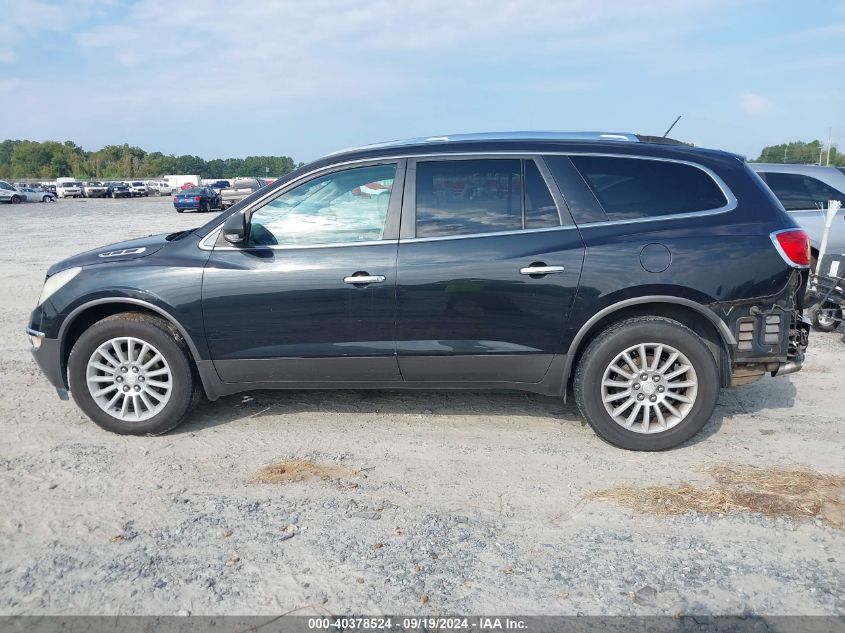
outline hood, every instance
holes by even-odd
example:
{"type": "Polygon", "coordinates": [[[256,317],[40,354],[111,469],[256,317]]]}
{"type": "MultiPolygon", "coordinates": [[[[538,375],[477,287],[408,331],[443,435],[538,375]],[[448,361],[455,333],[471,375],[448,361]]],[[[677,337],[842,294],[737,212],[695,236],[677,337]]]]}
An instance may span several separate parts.
{"type": "Polygon", "coordinates": [[[168,243],[168,238],[176,234],[160,234],[116,243],[98,248],[75,255],[54,264],[48,269],[47,275],[49,276],[66,269],[74,267],[138,259],[156,253],[168,243]]]}

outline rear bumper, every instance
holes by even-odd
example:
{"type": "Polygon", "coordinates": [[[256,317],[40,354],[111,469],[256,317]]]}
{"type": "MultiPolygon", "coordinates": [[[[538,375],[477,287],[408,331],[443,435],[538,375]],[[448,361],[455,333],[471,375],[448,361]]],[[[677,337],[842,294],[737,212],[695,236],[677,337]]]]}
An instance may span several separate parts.
{"type": "Polygon", "coordinates": [[[37,364],[49,382],[56,390],[60,398],[64,400],[68,400],[68,388],[62,367],[60,340],[47,338],[40,332],[27,327],[27,334],[32,345],[31,352],[37,364]]]}

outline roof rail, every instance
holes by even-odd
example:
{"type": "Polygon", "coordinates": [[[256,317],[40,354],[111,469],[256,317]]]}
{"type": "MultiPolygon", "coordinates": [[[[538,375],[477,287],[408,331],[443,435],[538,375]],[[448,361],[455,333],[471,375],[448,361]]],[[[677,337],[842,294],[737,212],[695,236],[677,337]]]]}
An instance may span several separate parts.
{"type": "Polygon", "coordinates": [[[404,139],[365,145],[336,151],[329,154],[331,155],[354,151],[413,145],[492,140],[581,140],[631,142],[639,142],[640,138],[635,134],[629,133],[593,131],[507,131],[499,132],[465,133],[404,139]]]}

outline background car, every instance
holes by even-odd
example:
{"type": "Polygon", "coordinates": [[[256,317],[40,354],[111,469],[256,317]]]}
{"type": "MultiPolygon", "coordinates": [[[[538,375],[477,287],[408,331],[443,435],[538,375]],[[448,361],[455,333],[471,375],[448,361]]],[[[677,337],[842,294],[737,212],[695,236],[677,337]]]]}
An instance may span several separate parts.
{"type": "Polygon", "coordinates": [[[129,188],[132,197],[148,197],[149,193],[148,189],[145,183],[140,181],[132,181],[126,183],[129,188]]]}
{"type": "Polygon", "coordinates": [[[148,188],[150,192],[150,195],[159,195],[157,196],[170,195],[172,192],[172,188],[168,182],[164,181],[152,181],[147,183],[148,188]]]}
{"type": "Polygon", "coordinates": [[[227,188],[231,186],[230,181],[226,180],[217,180],[207,185],[213,188],[218,190],[227,188]]]}
{"type": "Polygon", "coordinates": [[[106,183],[108,190],[108,196],[112,198],[128,198],[132,196],[130,189],[125,182],[110,182],[106,183]]]}
{"type": "Polygon", "coordinates": [[[23,202],[56,202],[56,195],[51,192],[41,191],[32,187],[21,187],[17,189],[24,197],[23,202]]]}
{"type": "Polygon", "coordinates": [[[77,181],[61,181],[57,183],[57,189],[56,193],[58,198],[79,198],[83,197],[83,186],[81,182],[77,181]]]}
{"type": "Polygon", "coordinates": [[[174,206],[177,212],[181,213],[186,210],[197,210],[203,212],[221,208],[221,197],[218,191],[210,187],[195,187],[183,190],[174,195],[173,200],[174,206]]]}
{"type": "Polygon", "coordinates": [[[845,175],[838,168],[812,165],[773,164],[754,163],[750,165],[763,179],[787,211],[794,219],[809,235],[813,251],[814,267],[824,230],[826,211],[829,201],[839,200],[843,205],[831,227],[828,240],[827,251],[831,256],[845,253],[845,175]]]}
{"type": "Polygon", "coordinates": [[[19,203],[23,201],[23,197],[21,195],[13,185],[5,181],[0,181],[0,202],[19,203]]]}
{"type": "Polygon", "coordinates": [[[261,188],[267,184],[262,179],[254,178],[237,178],[232,183],[230,187],[221,190],[222,204],[224,209],[230,207],[244,198],[261,188]]]}
{"type": "Polygon", "coordinates": [[[97,198],[106,197],[108,194],[108,187],[101,182],[97,181],[88,181],[83,184],[83,196],[89,198],[97,198]]]}

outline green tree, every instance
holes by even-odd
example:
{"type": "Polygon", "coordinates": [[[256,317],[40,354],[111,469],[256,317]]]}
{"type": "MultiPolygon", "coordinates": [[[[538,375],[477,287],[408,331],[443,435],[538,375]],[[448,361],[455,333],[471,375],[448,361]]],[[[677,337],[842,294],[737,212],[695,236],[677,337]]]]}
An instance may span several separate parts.
{"type": "MultiPolygon", "coordinates": [[[[796,141],[764,147],[760,155],[754,162],[804,164],[819,164],[820,159],[823,165],[827,163],[827,149],[819,139],[808,142],[796,141]]],[[[835,144],[830,147],[830,164],[836,166],[845,166],[845,155],[841,154],[835,144]]]]}

